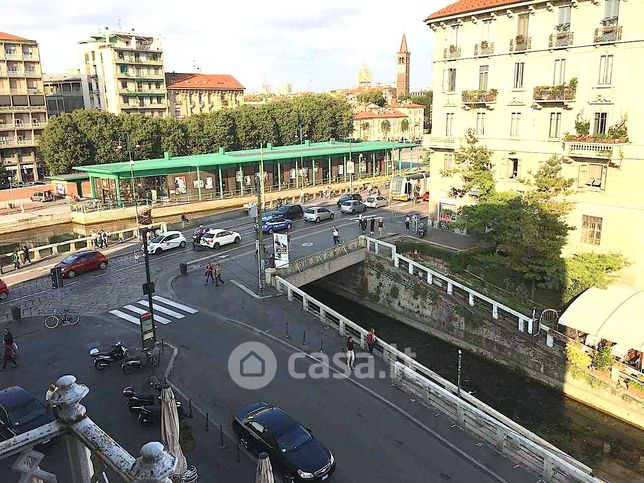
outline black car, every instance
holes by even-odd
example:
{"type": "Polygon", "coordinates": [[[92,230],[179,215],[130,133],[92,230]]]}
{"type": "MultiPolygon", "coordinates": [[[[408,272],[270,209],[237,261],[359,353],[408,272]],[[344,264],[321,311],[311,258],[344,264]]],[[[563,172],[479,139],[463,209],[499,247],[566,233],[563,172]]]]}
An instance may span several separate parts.
{"type": "Polygon", "coordinates": [[[276,209],[267,213],[261,220],[265,222],[272,220],[274,218],[284,218],[292,220],[304,217],[304,211],[301,205],[297,204],[287,204],[283,205],[276,209]]]}
{"type": "Polygon", "coordinates": [[[335,461],[333,455],[325,446],[312,436],[310,429],[304,427],[280,408],[272,406],[264,402],[257,402],[244,407],[235,413],[233,421],[233,428],[241,444],[255,454],[265,452],[269,455],[273,468],[283,476],[285,481],[292,482],[318,482],[325,481],[335,471],[335,461]]]}
{"type": "Polygon", "coordinates": [[[11,386],[0,391],[0,440],[6,440],[51,422],[53,419],[43,404],[24,389],[18,386],[11,386]]]}
{"type": "Polygon", "coordinates": [[[343,202],[353,200],[362,201],[362,196],[358,193],[350,193],[342,195],[337,201],[336,204],[338,208],[340,208],[343,202]]]}

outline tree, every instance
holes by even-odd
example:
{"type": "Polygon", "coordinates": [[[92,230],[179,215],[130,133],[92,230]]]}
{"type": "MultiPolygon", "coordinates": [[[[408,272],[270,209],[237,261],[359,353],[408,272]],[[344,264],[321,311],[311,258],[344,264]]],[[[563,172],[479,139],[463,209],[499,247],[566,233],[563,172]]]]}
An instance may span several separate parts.
{"type": "Polygon", "coordinates": [[[381,123],[381,129],[386,139],[388,138],[388,134],[391,128],[391,125],[389,121],[385,119],[381,123]]]}
{"type": "Polygon", "coordinates": [[[361,129],[360,137],[362,137],[362,132],[368,130],[370,126],[369,122],[365,121],[364,121],[360,123],[360,131],[361,129]]]}
{"type": "Polygon", "coordinates": [[[419,95],[410,96],[408,95],[399,97],[399,101],[403,102],[407,101],[424,106],[424,130],[429,132],[431,129],[431,117],[433,98],[433,92],[431,90],[419,95]]]}
{"type": "Polygon", "coordinates": [[[589,252],[576,254],[569,258],[565,258],[565,282],[563,294],[564,302],[568,302],[590,287],[605,288],[616,280],[619,271],[629,265],[630,262],[619,253],[612,253],[604,254],[589,252]]]}
{"type": "Polygon", "coordinates": [[[455,153],[455,165],[453,169],[449,170],[445,170],[440,173],[444,176],[460,175],[462,182],[461,187],[451,187],[451,196],[462,197],[468,194],[476,196],[481,202],[491,197],[496,192],[494,176],[492,170],[493,166],[491,161],[492,151],[486,147],[477,145],[478,141],[474,134],[473,130],[469,129],[466,136],[466,141],[467,145],[460,148],[455,153]]]}
{"type": "Polygon", "coordinates": [[[403,119],[401,122],[401,131],[403,132],[407,132],[409,129],[409,123],[408,119],[403,119]]]}
{"type": "Polygon", "coordinates": [[[572,205],[571,201],[560,199],[570,193],[575,180],[572,178],[564,178],[562,175],[562,159],[559,155],[554,155],[544,162],[533,175],[533,179],[521,180],[524,184],[534,188],[525,195],[532,201],[542,203],[544,208],[562,216],[568,213],[572,209],[572,205]]]}
{"type": "Polygon", "coordinates": [[[71,172],[72,167],[87,164],[90,158],[90,149],[88,141],[85,135],[80,131],[72,113],[65,113],[51,118],[48,122],[45,130],[39,144],[39,151],[43,157],[49,173],[54,175],[67,173],[71,172]]]}
{"type": "Polygon", "coordinates": [[[384,107],[386,103],[386,100],[382,92],[378,90],[372,90],[358,94],[357,99],[359,103],[364,104],[375,104],[380,107],[384,107]]]}
{"type": "Polygon", "coordinates": [[[422,161],[421,159],[424,168],[429,171],[430,171],[431,154],[431,150],[429,149],[425,149],[423,150],[422,161]]]}

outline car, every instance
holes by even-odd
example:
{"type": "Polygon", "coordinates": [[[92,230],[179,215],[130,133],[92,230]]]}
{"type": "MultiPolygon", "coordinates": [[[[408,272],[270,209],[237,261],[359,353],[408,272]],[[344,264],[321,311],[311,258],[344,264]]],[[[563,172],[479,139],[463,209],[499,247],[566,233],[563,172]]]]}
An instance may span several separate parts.
{"type": "Polygon", "coordinates": [[[54,196],[52,192],[50,191],[38,191],[40,192],[36,192],[30,197],[31,201],[38,202],[47,202],[54,201],[54,196]]]}
{"type": "Polygon", "coordinates": [[[46,186],[47,184],[47,183],[40,181],[33,181],[27,183],[27,186],[46,186]]]}
{"type": "Polygon", "coordinates": [[[210,229],[200,238],[200,245],[216,249],[222,246],[234,243],[238,245],[241,241],[241,235],[237,232],[220,229],[210,229]]]}
{"type": "Polygon", "coordinates": [[[151,239],[148,243],[148,253],[153,254],[159,254],[167,250],[179,247],[182,248],[186,246],[186,237],[179,231],[169,231],[167,232],[162,232],[151,239]]]}
{"type": "Polygon", "coordinates": [[[358,193],[349,193],[343,195],[337,200],[336,204],[339,209],[345,201],[355,200],[362,201],[362,196],[358,193]]]}
{"type": "Polygon", "coordinates": [[[276,231],[286,231],[292,229],[292,221],[293,220],[281,217],[277,217],[267,221],[262,225],[262,232],[265,234],[271,234],[276,231]]]}
{"type": "Polygon", "coordinates": [[[63,278],[73,278],[78,274],[98,269],[105,269],[108,265],[108,258],[100,252],[95,250],[84,250],[71,254],[54,266],[57,268],[61,268],[63,278]]]}
{"type": "Polygon", "coordinates": [[[285,204],[276,209],[266,213],[262,218],[263,222],[269,221],[274,218],[286,218],[291,220],[303,217],[304,211],[301,205],[297,204],[285,204]]]}
{"type": "Polygon", "coordinates": [[[246,406],[235,413],[233,419],[233,429],[241,445],[253,453],[258,454],[264,452],[268,454],[273,468],[283,476],[283,480],[289,482],[319,482],[327,480],[335,470],[336,463],[332,452],[313,436],[311,430],[305,427],[279,407],[272,406],[264,402],[256,402],[246,406]]]}
{"type": "Polygon", "coordinates": [[[362,201],[356,200],[349,200],[344,202],[341,206],[341,212],[344,213],[353,214],[359,212],[366,212],[367,207],[362,201]]]}
{"type": "Polygon", "coordinates": [[[7,298],[9,293],[8,288],[5,282],[0,279],[0,300],[3,300],[7,298]]]}
{"type": "Polygon", "coordinates": [[[0,439],[7,440],[53,421],[52,417],[43,404],[23,388],[18,386],[10,386],[0,391],[0,439]]]}
{"type": "Polygon", "coordinates": [[[422,201],[424,201],[426,202],[430,200],[430,194],[429,192],[425,192],[422,197],[422,201]]]}
{"type": "Polygon", "coordinates": [[[366,201],[365,205],[370,208],[377,208],[385,206],[388,204],[388,200],[385,197],[378,195],[374,196],[369,196],[366,201]]]}
{"type": "Polygon", "coordinates": [[[323,207],[312,207],[306,209],[304,213],[304,220],[307,221],[319,223],[322,220],[330,219],[333,220],[334,218],[334,213],[327,208],[323,207]]]}

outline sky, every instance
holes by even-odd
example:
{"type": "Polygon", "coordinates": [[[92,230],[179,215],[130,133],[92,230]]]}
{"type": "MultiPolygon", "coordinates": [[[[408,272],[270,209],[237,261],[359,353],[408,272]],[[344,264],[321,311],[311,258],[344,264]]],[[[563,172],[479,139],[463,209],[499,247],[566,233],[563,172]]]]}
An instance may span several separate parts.
{"type": "Polygon", "coordinates": [[[375,82],[394,82],[397,52],[404,32],[411,52],[411,90],[430,88],[433,32],[422,22],[428,15],[452,2],[448,0],[324,0],[316,3],[304,0],[259,0],[233,1],[175,0],[19,0],[2,5],[0,30],[39,42],[43,73],[61,73],[78,67],[79,59],[77,43],[105,27],[115,30],[128,31],[134,28],[140,34],[161,36],[163,44],[166,71],[193,72],[196,66],[204,73],[234,75],[250,92],[258,91],[264,83],[276,89],[283,83],[292,83],[294,90],[325,91],[356,86],[357,71],[364,62],[371,67],[375,82]]]}

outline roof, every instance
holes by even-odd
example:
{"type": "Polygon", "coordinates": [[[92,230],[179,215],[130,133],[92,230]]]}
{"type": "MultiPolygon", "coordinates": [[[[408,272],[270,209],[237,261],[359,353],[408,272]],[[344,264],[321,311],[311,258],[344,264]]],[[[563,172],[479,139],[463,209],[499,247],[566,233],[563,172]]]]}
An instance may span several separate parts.
{"type": "Polygon", "coordinates": [[[354,120],[377,119],[404,118],[408,117],[407,115],[397,111],[391,111],[389,112],[359,112],[354,115],[354,120]]]}
{"type": "Polygon", "coordinates": [[[579,297],[572,302],[559,319],[559,323],[587,333],[601,339],[605,339],[616,343],[624,347],[644,351],[644,330],[642,330],[642,314],[644,314],[644,290],[632,287],[616,285],[605,289],[591,288],[582,293],[579,297]]]}
{"type": "Polygon", "coordinates": [[[412,103],[407,104],[403,103],[393,103],[389,104],[389,107],[394,108],[401,108],[416,109],[425,108],[425,106],[423,105],[412,103]]]}
{"type": "Polygon", "coordinates": [[[407,45],[406,36],[404,33],[403,35],[399,52],[404,53],[408,53],[408,49],[407,45]]]}
{"type": "MultiPolygon", "coordinates": [[[[350,152],[357,153],[365,153],[383,151],[400,148],[413,147],[417,144],[410,143],[386,141],[373,141],[352,143],[332,140],[327,142],[301,144],[250,150],[212,153],[185,156],[140,160],[134,162],[133,171],[140,176],[150,176],[163,172],[183,173],[194,168],[237,166],[244,164],[257,163],[262,156],[265,162],[274,162],[298,159],[302,156],[309,157],[342,155],[350,152]]],[[[126,162],[90,165],[74,167],[73,170],[86,172],[93,176],[109,175],[124,178],[130,178],[130,163],[126,162]]]]}
{"type": "Polygon", "coordinates": [[[456,16],[480,10],[484,10],[496,8],[517,3],[525,3],[525,0],[459,0],[431,14],[425,21],[432,21],[448,17],[456,16]]]}
{"type": "Polygon", "coordinates": [[[88,174],[84,173],[70,173],[72,174],[55,175],[49,176],[45,178],[54,181],[79,181],[88,180],[89,178],[88,174]]]}
{"type": "Polygon", "coordinates": [[[35,41],[21,37],[11,34],[3,32],[0,31],[0,40],[19,41],[31,42],[35,42],[35,41]]]}
{"type": "Polygon", "coordinates": [[[43,74],[42,77],[43,83],[63,82],[76,81],[81,82],[81,77],[80,73],[77,69],[76,71],[72,71],[64,73],[47,74],[43,74]]]}
{"type": "Polygon", "coordinates": [[[208,74],[173,74],[173,76],[166,75],[167,89],[197,89],[220,90],[244,90],[244,88],[232,75],[208,74]],[[178,76],[186,76],[181,78],[178,76]]]}

